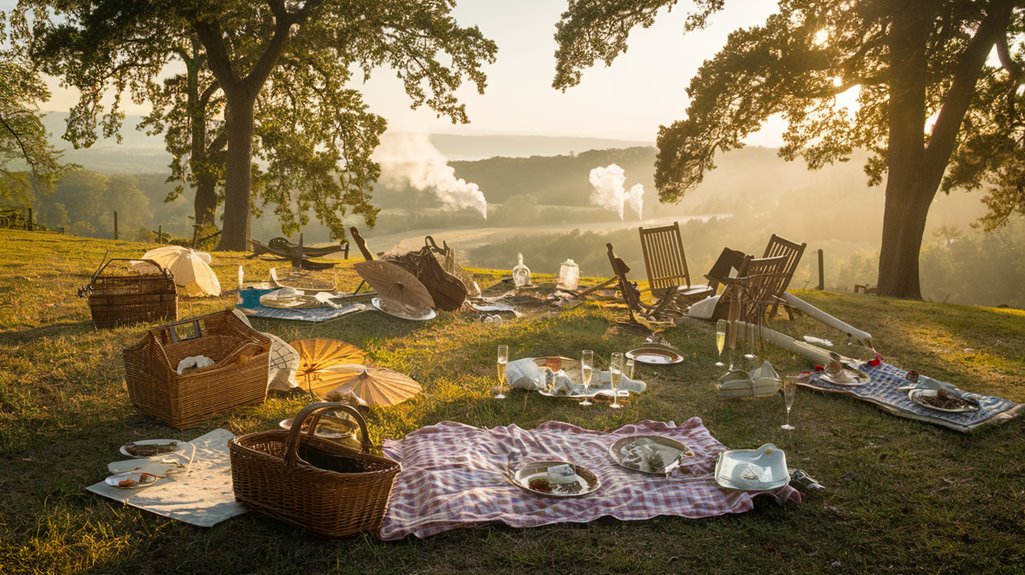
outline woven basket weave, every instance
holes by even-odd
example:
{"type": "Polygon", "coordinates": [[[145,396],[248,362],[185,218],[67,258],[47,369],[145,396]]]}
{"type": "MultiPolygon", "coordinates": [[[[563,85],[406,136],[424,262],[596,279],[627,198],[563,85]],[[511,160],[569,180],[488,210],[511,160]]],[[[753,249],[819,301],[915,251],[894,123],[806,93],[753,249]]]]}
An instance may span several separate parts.
{"type": "Polygon", "coordinates": [[[378,536],[390,496],[393,482],[401,467],[398,462],[369,454],[370,444],[365,421],[356,409],[339,403],[317,403],[306,407],[295,417],[290,430],[276,430],[254,433],[235,438],[229,442],[233,487],[236,498],[251,508],[286,523],[300,527],[325,538],[338,538],[360,533],[368,533],[378,536]],[[321,414],[333,410],[342,410],[355,418],[362,432],[362,447],[359,451],[313,435],[321,414]]]}
{"type": "Polygon", "coordinates": [[[152,260],[130,260],[119,258],[113,258],[105,262],[93,275],[88,286],[80,290],[80,295],[88,295],[88,302],[95,327],[100,328],[110,328],[144,322],[169,321],[177,321],[177,295],[175,283],[170,273],[152,260]],[[113,268],[107,269],[111,262],[121,262],[144,261],[154,266],[154,271],[150,273],[133,273],[122,275],[113,268]]]}
{"type": "Polygon", "coordinates": [[[140,411],[179,429],[194,426],[215,414],[238,406],[263,402],[267,391],[270,339],[247,325],[229,309],[221,312],[173,323],[149,331],[140,344],[123,349],[123,356],[130,399],[140,411]],[[177,374],[176,368],[183,358],[201,355],[215,360],[214,365],[177,374]],[[193,334],[184,338],[180,333],[185,326],[191,326],[193,334]]]}

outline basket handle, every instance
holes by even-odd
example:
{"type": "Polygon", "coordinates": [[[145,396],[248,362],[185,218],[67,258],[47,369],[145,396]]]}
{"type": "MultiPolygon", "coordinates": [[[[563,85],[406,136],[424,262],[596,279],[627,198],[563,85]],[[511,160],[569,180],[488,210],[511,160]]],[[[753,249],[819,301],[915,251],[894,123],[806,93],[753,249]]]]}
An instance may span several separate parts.
{"type": "Polygon", "coordinates": [[[118,258],[112,258],[105,261],[99,269],[93,274],[91,279],[96,279],[110,263],[116,261],[139,262],[145,262],[150,264],[157,268],[161,273],[170,277],[170,272],[154,260],[148,259],[118,258]]]}
{"type": "Polygon", "coordinates": [[[361,430],[361,449],[363,453],[369,453],[371,446],[367,426],[364,418],[358,410],[348,405],[335,402],[320,402],[309,405],[302,409],[293,420],[286,443],[286,451],[284,457],[284,463],[288,468],[297,465],[299,437],[305,420],[310,417],[310,423],[306,432],[307,436],[313,436],[321,415],[327,411],[340,410],[354,417],[361,430]]]}
{"type": "Polygon", "coordinates": [[[181,341],[187,341],[201,337],[203,333],[202,325],[200,323],[201,318],[191,318],[167,324],[161,327],[160,330],[165,332],[172,343],[177,343],[181,341]],[[180,337],[174,328],[178,326],[187,324],[192,324],[194,328],[195,334],[184,338],[180,337]]]}

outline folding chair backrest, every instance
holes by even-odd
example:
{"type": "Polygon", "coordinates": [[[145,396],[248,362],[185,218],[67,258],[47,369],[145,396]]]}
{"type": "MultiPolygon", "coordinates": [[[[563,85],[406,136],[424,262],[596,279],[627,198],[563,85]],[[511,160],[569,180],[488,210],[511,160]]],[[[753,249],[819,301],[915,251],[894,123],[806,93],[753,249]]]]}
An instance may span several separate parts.
{"type": "Polygon", "coordinates": [[[367,247],[365,239],[360,234],[360,233],[356,227],[350,227],[350,233],[353,241],[366,261],[374,261],[374,257],[367,247]]]}
{"type": "Polygon", "coordinates": [[[613,247],[611,243],[607,243],[607,251],[611,267],[619,282],[620,290],[626,304],[627,304],[631,318],[634,318],[634,312],[642,309],[639,291],[635,285],[629,281],[626,275],[630,270],[626,263],[615,255],[613,247]]]}
{"type": "Polygon", "coordinates": [[[658,297],[678,287],[689,288],[691,284],[680,229],[678,221],[671,225],[651,228],[640,228],[639,232],[642,250],[651,293],[658,297]]]}
{"type": "MultiPolygon", "coordinates": [[[[776,298],[781,298],[788,287],[807,245],[806,243],[797,244],[773,233],[763,255],[764,258],[775,257],[786,257],[786,262],[780,275],[771,286],[770,295],[776,298]]],[[[773,302],[771,314],[775,315],[780,300],[773,302]]]]}
{"type": "Polygon", "coordinates": [[[780,281],[786,275],[785,268],[789,259],[785,256],[781,256],[762,258],[745,258],[742,268],[738,276],[738,283],[744,307],[743,319],[751,323],[760,323],[765,306],[771,305],[777,301],[774,292],[780,281]]]}

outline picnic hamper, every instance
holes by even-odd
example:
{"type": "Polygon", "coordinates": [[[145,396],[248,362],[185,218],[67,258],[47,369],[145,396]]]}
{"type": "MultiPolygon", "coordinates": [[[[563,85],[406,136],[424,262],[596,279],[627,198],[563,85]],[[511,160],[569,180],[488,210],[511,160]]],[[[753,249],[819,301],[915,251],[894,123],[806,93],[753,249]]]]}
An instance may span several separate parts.
{"type": "Polygon", "coordinates": [[[107,328],[144,322],[177,320],[177,290],[171,273],[152,260],[130,260],[122,258],[113,258],[104,262],[91,278],[89,285],[79,290],[79,296],[87,297],[94,325],[98,328],[107,328]],[[132,273],[116,270],[119,266],[107,269],[112,262],[140,262],[145,262],[153,266],[152,271],[146,272],[132,268],[132,273]]]}
{"type": "Polygon", "coordinates": [[[401,467],[396,461],[370,454],[370,443],[365,420],[354,407],[338,403],[315,403],[304,408],[295,418],[289,430],[275,430],[253,433],[234,438],[229,443],[233,487],[236,498],[251,508],[286,523],[300,527],[325,538],[338,538],[363,532],[378,536],[391,493],[393,482],[401,467]],[[354,417],[362,433],[361,450],[357,450],[314,434],[322,414],[338,409],[354,417]]]}
{"type": "Polygon", "coordinates": [[[270,339],[252,328],[230,310],[220,312],[172,323],[149,331],[139,344],[124,349],[123,353],[129,396],[133,404],[142,412],[177,428],[194,426],[216,413],[242,405],[263,402],[267,392],[270,339]],[[183,358],[203,355],[215,361],[213,365],[179,373],[175,370],[183,358]],[[190,335],[181,334],[190,327],[190,335]]]}

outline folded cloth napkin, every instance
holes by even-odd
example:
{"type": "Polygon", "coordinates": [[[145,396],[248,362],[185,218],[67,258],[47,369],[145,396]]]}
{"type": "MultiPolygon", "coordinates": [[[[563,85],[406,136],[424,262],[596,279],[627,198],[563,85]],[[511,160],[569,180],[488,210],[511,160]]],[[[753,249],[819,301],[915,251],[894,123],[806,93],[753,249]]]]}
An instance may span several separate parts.
{"type": "MultiPolygon", "coordinates": [[[[545,369],[537,365],[533,358],[523,358],[508,363],[506,370],[506,379],[510,387],[532,391],[540,390],[539,383],[545,369]]],[[[557,381],[562,381],[564,385],[568,385],[575,389],[583,390],[583,386],[579,382],[579,370],[574,370],[575,378],[567,372],[561,370],[554,373],[557,381]]],[[[633,393],[640,393],[646,391],[646,382],[630,379],[624,375],[621,379],[619,389],[629,391],[633,393]]],[[[612,377],[608,371],[595,372],[591,385],[592,388],[608,387],[612,377]]]]}

